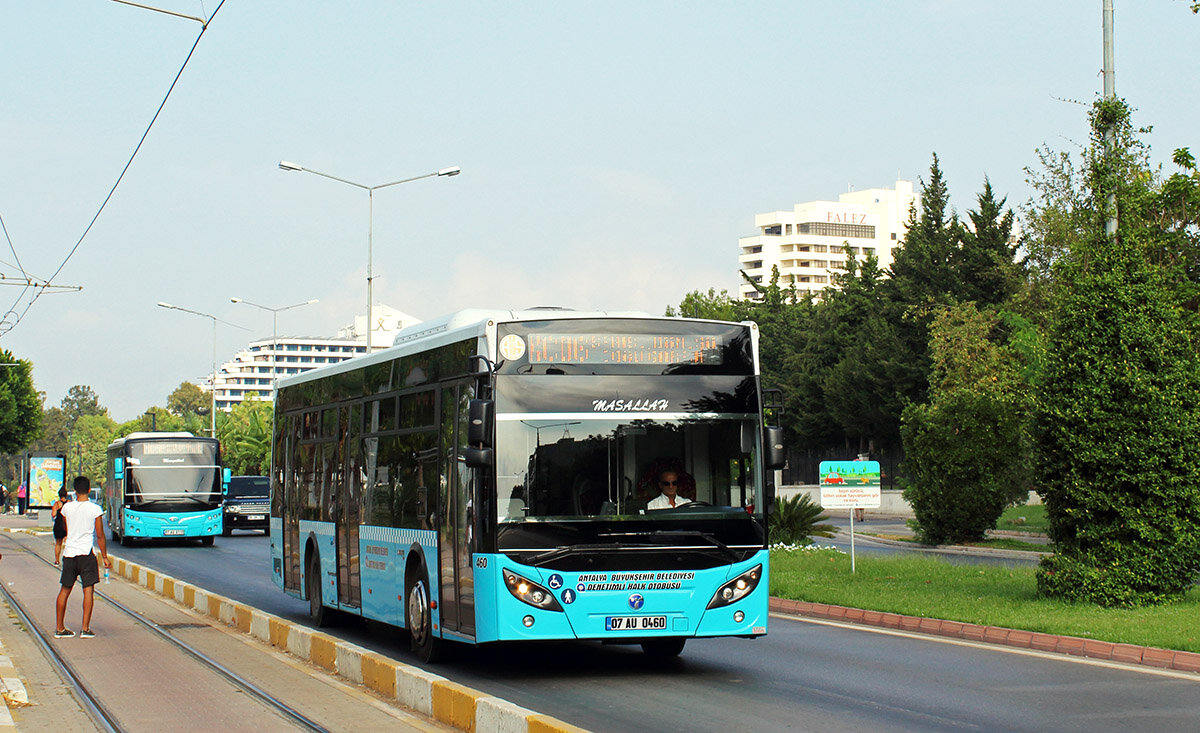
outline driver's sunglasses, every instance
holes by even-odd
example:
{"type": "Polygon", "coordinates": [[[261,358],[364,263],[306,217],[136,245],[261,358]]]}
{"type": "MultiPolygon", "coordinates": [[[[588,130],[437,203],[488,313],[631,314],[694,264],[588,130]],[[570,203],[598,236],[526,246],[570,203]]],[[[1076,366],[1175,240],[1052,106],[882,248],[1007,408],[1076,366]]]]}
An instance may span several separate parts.
{"type": "Polygon", "coordinates": [[[677,486],[679,482],[675,481],[659,481],[660,485],[667,486],[677,486]]]}

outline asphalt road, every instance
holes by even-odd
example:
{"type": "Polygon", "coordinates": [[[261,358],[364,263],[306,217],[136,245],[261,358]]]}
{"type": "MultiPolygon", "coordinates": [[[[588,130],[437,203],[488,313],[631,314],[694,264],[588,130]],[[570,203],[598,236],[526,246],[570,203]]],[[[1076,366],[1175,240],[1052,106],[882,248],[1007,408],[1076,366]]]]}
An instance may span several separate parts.
{"type": "MultiPolygon", "coordinates": [[[[956,564],[997,565],[1009,567],[1036,567],[1041,556],[1034,552],[998,551],[977,551],[965,552],[960,549],[943,547],[929,548],[894,540],[879,540],[870,535],[896,535],[911,534],[903,518],[869,518],[854,524],[854,552],[856,557],[879,555],[910,554],[920,554],[937,557],[956,564]]],[[[836,511],[824,523],[834,525],[839,532],[835,538],[820,538],[816,540],[817,544],[832,546],[847,553],[851,553],[850,523],[847,510],[836,511]]]]}
{"type": "MultiPolygon", "coordinates": [[[[1062,656],[1025,653],[871,629],[773,617],[769,636],[756,640],[721,639],[690,641],[679,660],[651,663],[635,648],[582,642],[462,648],[453,661],[429,669],[468,685],[596,731],[863,730],[944,731],[968,729],[1061,731],[1200,730],[1200,677],[1125,668],[1062,656]]],[[[209,548],[182,544],[113,549],[122,556],[287,618],[305,621],[306,604],[279,592],[270,581],[267,537],[238,533],[209,548]]],[[[381,625],[351,622],[330,632],[420,667],[407,648],[406,633],[381,625]]]]}

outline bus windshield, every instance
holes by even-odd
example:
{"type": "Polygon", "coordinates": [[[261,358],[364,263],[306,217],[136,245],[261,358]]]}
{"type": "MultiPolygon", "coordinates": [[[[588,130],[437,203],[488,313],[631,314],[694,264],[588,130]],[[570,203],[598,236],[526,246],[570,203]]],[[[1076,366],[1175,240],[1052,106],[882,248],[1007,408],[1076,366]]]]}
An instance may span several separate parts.
{"type": "Polygon", "coordinates": [[[756,416],[664,416],[651,419],[589,419],[590,415],[556,416],[532,415],[507,415],[497,423],[498,520],[504,523],[597,519],[621,521],[740,518],[763,511],[762,491],[752,457],[758,453],[756,416]],[[674,488],[673,502],[662,496],[674,488]]]}
{"type": "Polygon", "coordinates": [[[126,501],[147,510],[162,511],[195,510],[200,505],[213,505],[221,503],[216,442],[175,441],[131,442],[127,444],[127,472],[126,501]]]}

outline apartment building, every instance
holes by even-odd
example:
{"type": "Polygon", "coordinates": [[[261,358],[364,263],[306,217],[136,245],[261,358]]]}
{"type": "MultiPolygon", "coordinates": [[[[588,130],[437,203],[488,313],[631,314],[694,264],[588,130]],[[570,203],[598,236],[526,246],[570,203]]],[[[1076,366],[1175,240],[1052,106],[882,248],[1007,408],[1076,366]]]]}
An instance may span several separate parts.
{"type": "MultiPolygon", "coordinates": [[[[297,374],[366,354],[365,315],[356,316],[353,323],[342,328],[332,337],[279,336],[278,340],[270,337],[250,342],[246,348],[237,352],[233,358],[221,365],[216,375],[215,401],[218,410],[227,411],[253,393],[261,400],[274,401],[273,378],[297,374]]],[[[420,319],[378,303],[372,309],[372,316],[376,324],[371,337],[376,349],[390,347],[395,335],[402,328],[420,323],[420,319]]],[[[211,376],[200,381],[201,388],[207,392],[210,388],[211,376]]]]}
{"type": "MultiPolygon", "coordinates": [[[[894,188],[874,188],[840,194],[837,201],[812,201],[795,205],[794,210],[763,213],[755,216],[756,235],[740,238],[739,269],[756,283],[769,284],[773,267],[779,267],[781,285],[787,287],[793,285],[800,291],[818,292],[833,285],[833,274],[845,271],[845,245],[849,245],[853,253],[860,261],[872,253],[878,258],[880,267],[886,269],[892,263],[892,251],[904,239],[911,208],[920,206],[912,181],[897,180],[894,188]]],[[[741,277],[739,272],[738,297],[752,301],[761,297],[755,288],[741,277]]]]}

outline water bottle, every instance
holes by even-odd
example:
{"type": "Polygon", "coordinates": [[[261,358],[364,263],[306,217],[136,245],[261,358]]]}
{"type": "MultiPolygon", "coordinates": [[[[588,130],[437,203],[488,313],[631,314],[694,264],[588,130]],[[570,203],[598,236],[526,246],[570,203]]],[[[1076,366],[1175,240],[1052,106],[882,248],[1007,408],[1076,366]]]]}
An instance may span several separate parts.
{"type": "Polygon", "coordinates": [[[109,569],[105,566],[104,573],[104,581],[102,581],[106,584],[110,584],[109,569]]]}

